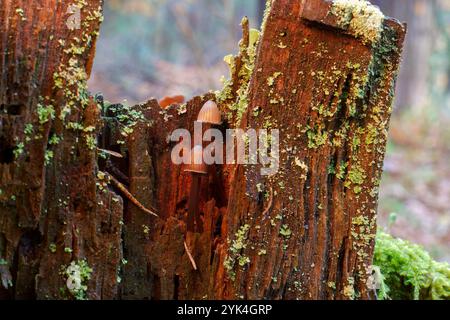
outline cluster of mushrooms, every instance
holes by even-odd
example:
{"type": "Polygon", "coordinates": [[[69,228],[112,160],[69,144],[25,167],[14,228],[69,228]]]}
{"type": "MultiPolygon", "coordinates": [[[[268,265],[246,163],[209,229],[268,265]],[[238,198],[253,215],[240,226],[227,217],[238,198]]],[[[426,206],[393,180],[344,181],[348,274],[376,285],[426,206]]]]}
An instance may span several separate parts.
{"type": "MultiPolygon", "coordinates": [[[[191,161],[184,171],[192,174],[192,183],[190,192],[188,212],[187,227],[187,232],[196,232],[198,227],[200,224],[200,217],[198,213],[199,190],[201,177],[208,174],[208,168],[203,159],[203,145],[195,145],[192,150],[191,155],[191,161]]],[[[221,113],[215,101],[209,100],[203,106],[199,112],[197,119],[197,122],[202,124],[205,131],[211,128],[211,126],[216,126],[222,124],[221,113]]]]}

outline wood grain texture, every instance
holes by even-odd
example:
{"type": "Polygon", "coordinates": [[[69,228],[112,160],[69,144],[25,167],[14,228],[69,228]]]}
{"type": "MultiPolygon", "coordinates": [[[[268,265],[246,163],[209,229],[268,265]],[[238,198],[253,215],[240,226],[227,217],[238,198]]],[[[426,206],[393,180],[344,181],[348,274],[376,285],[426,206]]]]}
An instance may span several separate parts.
{"type": "MultiPolygon", "coordinates": [[[[219,105],[223,113],[230,116],[222,128],[280,129],[281,170],[272,177],[260,176],[260,166],[231,165],[214,166],[207,179],[202,180],[200,208],[204,226],[203,232],[197,233],[194,243],[194,259],[199,269],[194,271],[183,247],[190,182],[189,175],[183,174],[182,167],[173,165],[170,160],[171,145],[167,138],[174,129],[185,128],[193,133],[193,123],[202,104],[215,96],[198,97],[188,102],[185,113],[179,114],[180,106],[172,106],[162,111],[154,100],[143,105],[145,117],[154,123],[149,128],[133,135],[129,143],[131,188],[156,207],[162,219],[151,224],[146,262],[142,254],[131,254],[127,259],[136,259],[137,265],[130,267],[143,273],[131,272],[136,287],[149,289],[142,298],[171,299],[237,299],[332,299],[373,298],[374,294],[366,288],[376,229],[375,220],[378,188],[385,148],[394,85],[405,31],[404,26],[393,20],[385,19],[381,43],[372,46],[334,26],[336,19],[303,18],[304,12],[303,1],[279,0],[273,2],[258,49],[248,92],[248,105],[240,124],[235,113],[227,108],[238,99],[237,92],[243,84],[241,68],[245,68],[246,54],[242,54],[234,60],[236,68],[232,76],[231,95],[219,105]],[[243,227],[245,247],[237,253],[230,249],[243,227]],[[145,138],[148,144],[138,141],[145,138]],[[255,116],[255,108],[261,111],[255,116]]],[[[125,223],[134,230],[129,243],[134,249],[143,243],[140,217],[135,217],[125,223]],[[135,239],[137,231],[141,238],[135,239]]],[[[313,6],[329,10],[330,2],[310,1],[313,6]]],[[[241,47],[247,44],[245,31],[241,47]]]]}
{"type": "Polygon", "coordinates": [[[121,256],[121,238],[122,200],[106,189],[104,193],[97,188],[97,153],[88,144],[89,137],[94,138],[102,125],[97,104],[87,94],[86,83],[94,55],[95,44],[101,19],[101,0],[82,1],[78,0],[61,2],[56,0],[30,1],[4,0],[0,9],[0,100],[1,110],[0,147],[1,151],[0,198],[0,257],[8,263],[2,271],[2,278],[10,278],[14,287],[0,290],[2,297],[25,299],[71,298],[62,273],[70,262],[85,259],[95,271],[89,282],[87,296],[92,299],[115,298],[118,290],[117,281],[121,256]],[[68,27],[67,22],[78,9],[80,19],[73,29],[68,27]]]}
{"type": "Polygon", "coordinates": [[[86,259],[93,272],[87,286],[86,299],[369,299],[375,296],[367,287],[368,270],[374,246],[376,206],[395,81],[406,27],[391,19],[385,19],[379,42],[372,45],[347,33],[330,14],[330,0],[272,0],[256,52],[252,52],[248,20],[243,20],[243,38],[238,56],[232,58],[231,81],[221,94],[210,93],[192,99],[185,105],[173,105],[162,108],[155,99],[129,109],[119,105],[105,107],[101,99],[90,98],[86,84],[92,64],[101,16],[101,0],[32,1],[26,5],[20,1],[6,0],[0,10],[0,106],[0,190],[0,257],[8,263],[0,266],[1,282],[14,284],[12,288],[0,289],[0,298],[72,298],[61,271],[71,262],[86,259]],[[218,128],[224,133],[228,128],[280,129],[280,170],[273,176],[261,176],[259,165],[212,165],[200,184],[198,233],[186,232],[187,214],[192,177],[183,167],[172,163],[170,135],[176,129],[185,128],[192,134],[200,107],[208,100],[216,100],[226,121],[218,128]],[[157,212],[159,217],[151,216],[116,194],[98,170],[113,174],[139,202],[157,212]],[[120,115],[123,110],[142,115],[124,139],[120,115]],[[66,26],[69,5],[81,7],[81,28],[72,30],[66,26]],[[100,148],[123,153],[123,158],[97,159],[96,137],[100,148]],[[188,256],[185,243],[192,255],[188,256]]]}

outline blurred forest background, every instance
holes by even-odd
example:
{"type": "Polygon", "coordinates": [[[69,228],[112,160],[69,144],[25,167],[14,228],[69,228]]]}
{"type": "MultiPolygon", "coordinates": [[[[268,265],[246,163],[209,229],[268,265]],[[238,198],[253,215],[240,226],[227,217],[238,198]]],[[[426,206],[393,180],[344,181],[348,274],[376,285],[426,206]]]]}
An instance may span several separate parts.
{"type": "MultiPolygon", "coordinates": [[[[397,86],[396,98],[379,204],[379,221],[380,227],[399,237],[421,244],[439,261],[450,261],[450,0],[371,0],[387,15],[408,23],[408,31],[403,62],[397,86]]],[[[225,55],[237,52],[237,44],[241,36],[239,23],[245,14],[249,17],[252,27],[258,27],[261,21],[266,0],[105,0],[105,20],[102,27],[93,73],[89,85],[92,92],[102,92],[107,100],[121,103],[125,98],[127,105],[145,101],[151,97],[160,98],[169,95],[183,95],[188,99],[193,96],[221,88],[221,76],[228,76],[227,65],[222,61],[225,55]]]]}

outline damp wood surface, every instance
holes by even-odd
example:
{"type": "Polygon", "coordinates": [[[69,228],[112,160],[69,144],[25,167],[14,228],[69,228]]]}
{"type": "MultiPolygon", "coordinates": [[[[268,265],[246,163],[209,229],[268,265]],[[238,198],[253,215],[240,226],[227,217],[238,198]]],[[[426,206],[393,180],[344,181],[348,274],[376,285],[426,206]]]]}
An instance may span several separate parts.
{"type": "Polygon", "coordinates": [[[0,103],[2,110],[0,117],[0,259],[5,262],[0,267],[1,283],[10,283],[6,289],[0,285],[0,298],[53,299],[72,299],[64,270],[73,262],[86,261],[92,271],[83,294],[88,299],[371,299],[376,297],[367,287],[376,231],[377,200],[396,76],[406,27],[390,17],[380,23],[379,39],[373,44],[331,13],[330,1],[273,0],[269,3],[260,35],[243,20],[243,38],[238,56],[226,58],[231,68],[230,78],[221,92],[210,93],[162,109],[155,98],[134,107],[106,104],[107,97],[90,97],[86,85],[95,52],[95,42],[101,20],[101,1],[33,1],[21,10],[20,2],[7,0],[0,10],[0,103]],[[207,100],[216,100],[225,121],[219,128],[222,132],[231,128],[280,129],[280,170],[274,176],[261,176],[259,165],[210,165],[208,174],[200,180],[199,208],[201,219],[197,231],[186,238],[186,224],[192,178],[183,166],[172,164],[170,134],[181,127],[192,133],[199,110],[207,100]],[[67,11],[70,5],[80,6],[82,29],[72,30],[66,26],[67,11]],[[158,217],[150,215],[134,204],[107,178],[112,174],[144,207],[156,212],[158,217]],[[101,149],[123,154],[123,158],[106,155],[101,149]],[[188,256],[186,242],[192,255],[188,256]]]}

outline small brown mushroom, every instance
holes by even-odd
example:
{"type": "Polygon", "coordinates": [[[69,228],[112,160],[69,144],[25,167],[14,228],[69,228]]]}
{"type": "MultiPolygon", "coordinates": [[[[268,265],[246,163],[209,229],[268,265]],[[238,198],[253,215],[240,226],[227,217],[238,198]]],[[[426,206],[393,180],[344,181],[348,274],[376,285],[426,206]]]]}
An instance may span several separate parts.
{"type": "Polygon", "coordinates": [[[214,101],[210,100],[203,105],[203,106],[199,112],[197,120],[198,122],[210,124],[214,125],[218,125],[222,124],[221,113],[217,105],[214,101]]]}
{"type": "Polygon", "coordinates": [[[200,217],[198,213],[198,208],[201,176],[208,173],[207,165],[203,162],[203,149],[201,145],[197,145],[192,149],[191,156],[191,162],[184,171],[186,172],[190,172],[192,176],[192,182],[188,207],[187,231],[191,232],[195,232],[194,218],[197,222],[197,229],[200,222],[200,217]]]}

